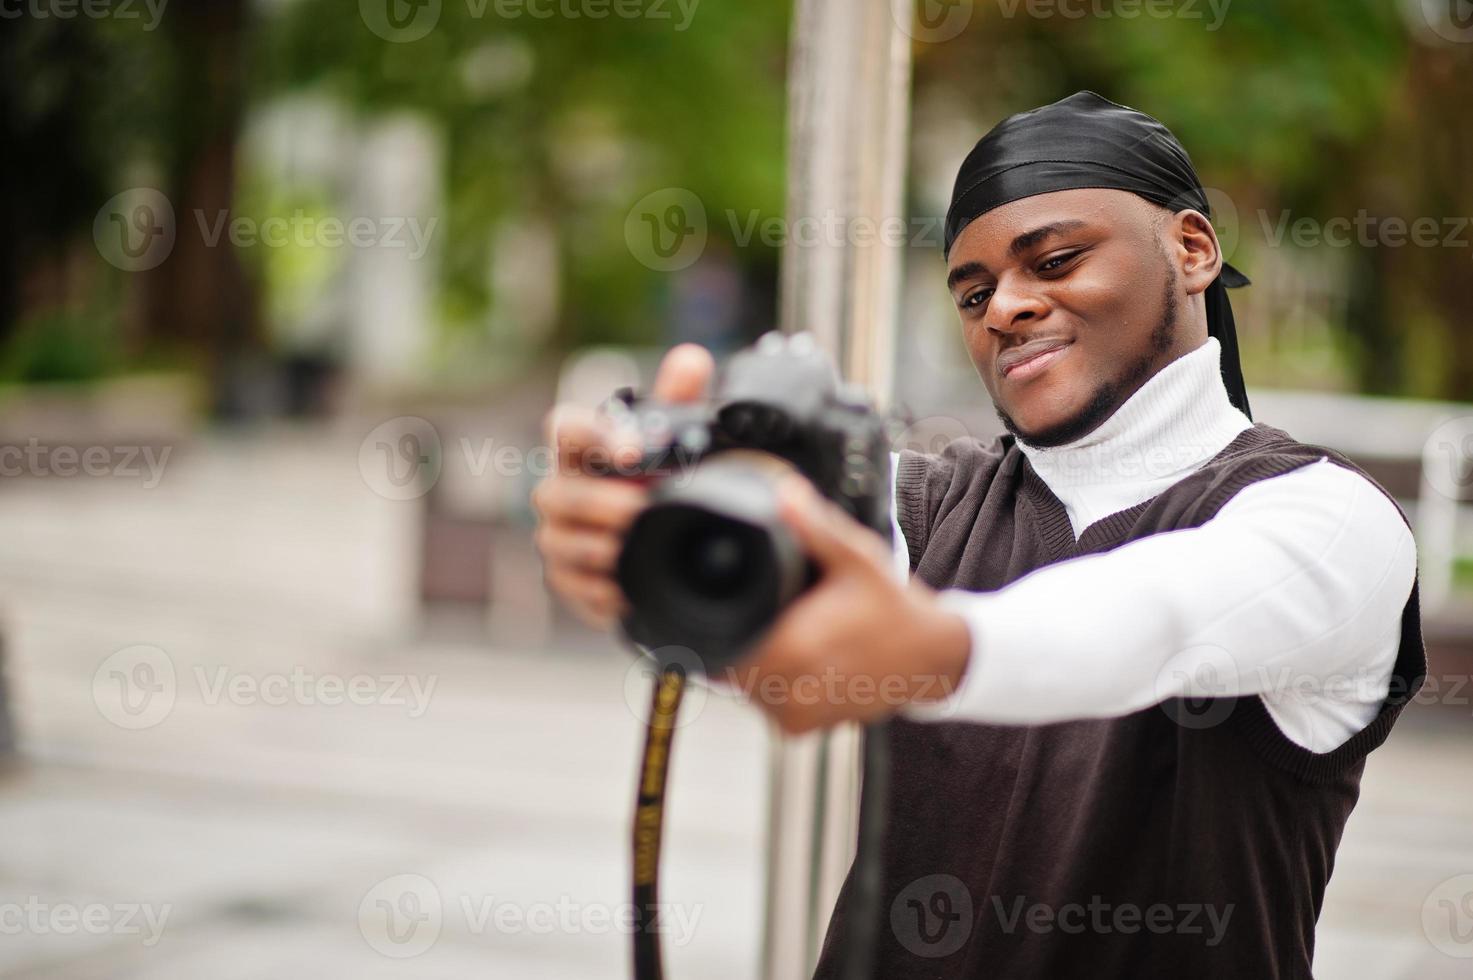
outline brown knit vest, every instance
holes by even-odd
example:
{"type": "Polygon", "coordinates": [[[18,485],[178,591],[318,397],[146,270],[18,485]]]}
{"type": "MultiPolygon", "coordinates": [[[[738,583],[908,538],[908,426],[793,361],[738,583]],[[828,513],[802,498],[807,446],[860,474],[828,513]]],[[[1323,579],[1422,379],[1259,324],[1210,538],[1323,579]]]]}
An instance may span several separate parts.
{"type": "MultiPolygon", "coordinates": [[[[895,721],[883,904],[886,920],[878,924],[878,977],[891,980],[918,978],[1155,980],[1159,978],[1305,980],[1310,977],[1315,925],[1344,825],[1357,799],[1366,755],[1381,743],[1426,674],[1416,580],[1401,618],[1401,643],[1389,696],[1377,718],[1347,743],[1324,755],[1302,748],[1282,735],[1260,698],[1176,699],[1120,718],[1028,726],[895,721]]],[[[905,452],[898,463],[896,504],[914,575],[936,589],[996,590],[1032,571],[1072,557],[1107,551],[1147,535],[1203,525],[1242,488],[1325,458],[1371,479],[1336,451],[1297,442],[1281,430],[1259,423],[1244,431],[1205,465],[1157,496],[1095,522],[1076,541],[1065,508],[1033,470],[1009,434],[990,443],[960,439],[938,456],[905,452]]],[[[836,977],[844,941],[848,882],[833,916],[816,977],[836,977]]],[[[1150,614],[1150,595],[1136,608],[1121,608],[1121,618],[1150,614]]]]}

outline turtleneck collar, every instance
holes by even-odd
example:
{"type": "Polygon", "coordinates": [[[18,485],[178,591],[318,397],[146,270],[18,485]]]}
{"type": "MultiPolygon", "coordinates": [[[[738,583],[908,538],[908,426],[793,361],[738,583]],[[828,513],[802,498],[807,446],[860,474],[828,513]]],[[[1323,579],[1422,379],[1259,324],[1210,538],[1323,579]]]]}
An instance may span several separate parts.
{"type": "Polygon", "coordinates": [[[1254,423],[1231,403],[1221,373],[1221,348],[1218,339],[1209,336],[1203,345],[1169,363],[1150,378],[1097,428],[1074,442],[1043,450],[1017,442],[1035,473],[1064,504],[1077,539],[1084,529],[1099,519],[1149,499],[1197,469],[1254,423]]]}

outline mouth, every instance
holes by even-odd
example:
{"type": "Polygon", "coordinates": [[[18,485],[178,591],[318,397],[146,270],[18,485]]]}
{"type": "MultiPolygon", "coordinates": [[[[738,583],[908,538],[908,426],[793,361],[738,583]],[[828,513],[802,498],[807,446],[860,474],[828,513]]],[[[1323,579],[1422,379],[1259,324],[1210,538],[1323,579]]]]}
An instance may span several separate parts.
{"type": "Polygon", "coordinates": [[[997,357],[997,365],[1002,376],[1009,381],[1023,381],[1039,375],[1062,356],[1071,345],[1072,341],[1052,340],[1032,342],[1004,352],[997,357]]]}

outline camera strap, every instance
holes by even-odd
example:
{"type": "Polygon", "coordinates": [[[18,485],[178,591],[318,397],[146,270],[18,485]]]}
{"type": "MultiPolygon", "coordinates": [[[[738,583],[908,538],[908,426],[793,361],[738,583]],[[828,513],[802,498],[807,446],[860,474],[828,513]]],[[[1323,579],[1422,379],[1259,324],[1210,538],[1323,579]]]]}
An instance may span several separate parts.
{"type": "MultiPolygon", "coordinates": [[[[633,980],[664,980],[658,881],[669,762],[676,719],[686,684],[686,674],[682,667],[673,664],[662,671],[655,684],[646,730],[632,831],[634,928],[633,935],[633,980]]],[[[853,869],[852,930],[844,955],[843,976],[848,980],[868,980],[872,977],[876,950],[876,929],[882,907],[882,849],[886,829],[884,815],[889,789],[889,724],[883,721],[865,726],[863,772],[857,853],[853,869]]]]}
{"type": "Polygon", "coordinates": [[[671,665],[658,676],[647,724],[632,833],[633,859],[633,903],[635,911],[633,939],[634,980],[663,980],[658,893],[658,878],[669,758],[676,718],[686,682],[684,669],[671,665]]]}

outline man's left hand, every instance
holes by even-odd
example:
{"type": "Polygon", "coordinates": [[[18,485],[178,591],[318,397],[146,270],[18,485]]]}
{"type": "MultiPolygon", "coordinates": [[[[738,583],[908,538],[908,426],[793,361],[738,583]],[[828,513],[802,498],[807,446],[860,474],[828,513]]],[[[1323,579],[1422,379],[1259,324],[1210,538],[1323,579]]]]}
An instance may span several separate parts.
{"type": "Polygon", "coordinates": [[[930,589],[898,577],[890,551],[877,535],[818,494],[808,481],[793,477],[781,489],[781,516],[821,571],[821,578],[786,609],[752,653],[733,669],[731,679],[788,734],[799,733],[848,721],[868,722],[892,714],[908,702],[940,700],[956,690],[970,656],[971,636],[964,619],[943,609],[930,589]]]}

